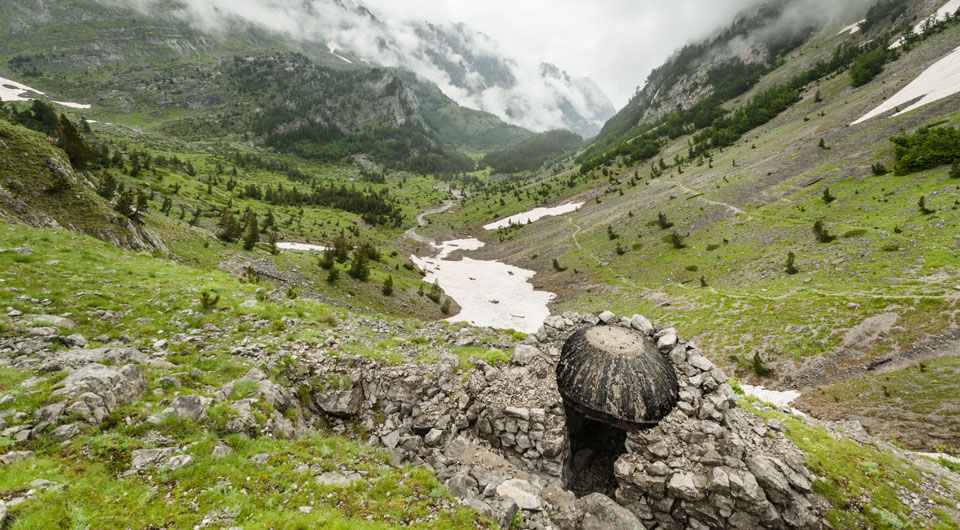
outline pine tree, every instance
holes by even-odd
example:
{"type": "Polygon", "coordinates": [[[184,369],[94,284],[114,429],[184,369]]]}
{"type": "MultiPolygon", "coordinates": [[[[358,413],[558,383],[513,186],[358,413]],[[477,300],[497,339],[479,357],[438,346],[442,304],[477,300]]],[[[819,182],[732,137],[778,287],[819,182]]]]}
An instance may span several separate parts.
{"type": "Polygon", "coordinates": [[[949,174],[950,178],[960,178],[960,159],[954,159],[949,174]]]}
{"type": "Polygon", "coordinates": [[[436,279],[431,288],[431,292],[426,296],[435,303],[439,303],[443,293],[436,279]]]}
{"type": "Polygon", "coordinates": [[[822,199],[823,200],[825,204],[829,204],[835,200],[836,200],[836,198],[830,194],[830,190],[828,186],[827,188],[825,188],[823,192],[822,199]]]}
{"type": "Polygon", "coordinates": [[[668,229],[674,226],[674,224],[668,221],[667,216],[661,212],[662,213],[658,213],[658,218],[657,223],[660,229],[668,229]]]}
{"type": "Polygon", "coordinates": [[[95,158],[94,154],[86,144],[74,126],[65,115],[61,114],[59,118],[59,133],[58,147],[61,147],[66,152],[72,166],[77,169],[83,169],[95,158]]]}
{"type": "Polygon", "coordinates": [[[255,245],[259,242],[260,238],[256,214],[252,210],[248,208],[246,215],[246,226],[243,241],[243,248],[248,251],[253,249],[255,245]]]}
{"type": "Polygon", "coordinates": [[[391,296],[393,291],[393,284],[392,275],[388,275],[383,284],[382,290],[383,296],[391,296]]]}
{"type": "Polygon", "coordinates": [[[339,279],[339,269],[335,267],[331,267],[326,277],[326,281],[331,284],[336,283],[339,279]]]}
{"type": "Polygon", "coordinates": [[[929,215],[935,212],[935,210],[927,208],[925,200],[925,196],[921,195],[918,201],[918,207],[920,212],[924,215],[929,215]]]}
{"type": "Polygon", "coordinates": [[[278,236],[276,232],[270,232],[267,236],[268,249],[270,253],[275,255],[279,253],[279,249],[277,246],[278,236]]]}
{"type": "Polygon", "coordinates": [[[220,223],[221,231],[216,235],[222,240],[228,242],[233,242],[235,239],[236,226],[237,224],[229,208],[224,208],[223,211],[220,223]]]}
{"type": "Polygon", "coordinates": [[[443,303],[440,308],[441,312],[445,315],[447,315],[450,313],[451,305],[451,299],[448,297],[444,299],[443,303]]]}
{"type": "Polygon", "coordinates": [[[131,220],[139,224],[143,224],[144,220],[144,216],[148,209],[147,196],[142,190],[137,190],[135,197],[135,207],[132,215],[130,216],[131,220]]]}
{"type": "Polygon", "coordinates": [[[822,220],[818,220],[813,224],[812,230],[817,240],[822,243],[828,243],[833,241],[837,238],[830,234],[824,224],[822,220]]]}
{"type": "Polygon", "coordinates": [[[134,204],[135,198],[132,191],[123,189],[119,192],[117,201],[113,208],[122,215],[129,218],[134,214],[134,204]]]}
{"type": "Polygon", "coordinates": [[[792,275],[798,273],[798,269],[794,266],[795,257],[794,253],[790,250],[787,255],[785,267],[786,273],[792,275]]]}
{"type": "Polygon", "coordinates": [[[350,276],[360,281],[366,281],[369,277],[369,258],[366,252],[360,246],[353,251],[351,266],[348,272],[350,276]]]}

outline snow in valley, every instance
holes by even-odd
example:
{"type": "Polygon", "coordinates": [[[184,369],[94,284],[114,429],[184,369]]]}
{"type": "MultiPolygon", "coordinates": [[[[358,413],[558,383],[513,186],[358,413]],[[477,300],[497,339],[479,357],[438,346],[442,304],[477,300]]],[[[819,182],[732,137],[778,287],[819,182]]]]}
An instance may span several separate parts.
{"type": "Polygon", "coordinates": [[[536,332],[550,312],[546,305],[556,296],[552,293],[536,290],[530,281],[536,272],[494,261],[484,261],[464,257],[456,261],[444,259],[457,250],[471,250],[482,247],[483,243],[475,239],[450,241],[442,243],[437,257],[410,257],[416,265],[428,273],[424,280],[429,283],[437,281],[447,294],[461,306],[461,312],[447,320],[453,322],[465,322],[475,325],[506,329],[510,328],[527,333],[536,332]]]}
{"type": "Polygon", "coordinates": [[[280,249],[283,250],[315,252],[323,252],[327,247],[312,244],[289,242],[279,242],[275,245],[280,249]]]}
{"type": "Polygon", "coordinates": [[[575,211],[585,203],[579,202],[577,203],[570,203],[550,208],[546,207],[540,207],[488,224],[483,227],[486,230],[495,230],[507,227],[511,225],[525,224],[529,222],[534,222],[544,217],[561,215],[575,211]]]}
{"type": "Polygon", "coordinates": [[[839,35],[846,33],[852,34],[857,33],[860,29],[860,25],[866,21],[866,19],[863,19],[855,23],[845,27],[836,34],[839,35]]]}
{"type": "Polygon", "coordinates": [[[755,386],[744,384],[740,384],[741,388],[747,396],[753,397],[767,403],[771,403],[780,408],[789,407],[792,402],[801,396],[800,392],[795,390],[783,391],[776,391],[767,389],[761,386],[755,386]]]}
{"type": "MultiPolygon", "coordinates": [[[[43,92],[17,82],[1,77],[0,78],[0,101],[28,101],[36,98],[29,95],[31,93],[44,96],[43,92]]],[[[92,105],[69,102],[53,101],[53,103],[71,108],[82,109],[89,109],[92,105]]]]}
{"type": "Polygon", "coordinates": [[[894,116],[909,112],[922,106],[939,100],[960,92],[960,46],[951,53],[931,66],[902,90],[862,117],[850,124],[855,125],[861,123],[891,110],[898,109],[894,116]],[[914,102],[905,108],[899,107],[914,102]]]}

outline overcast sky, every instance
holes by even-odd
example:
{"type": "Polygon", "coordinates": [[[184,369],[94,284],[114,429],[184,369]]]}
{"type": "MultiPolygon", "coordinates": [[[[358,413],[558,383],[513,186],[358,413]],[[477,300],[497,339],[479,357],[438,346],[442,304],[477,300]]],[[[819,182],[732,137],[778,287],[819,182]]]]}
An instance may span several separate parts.
{"type": "Polygon", "coordinates": [[[531,54],[541,60],[553,63],[574,75],[587,75],[599,83],[618,109],[624,105],[653,68],[660,65],[676,48],[728,24],[736,13],[753,3],[752,0],[407,0],[362,0],[372,11],[393,17],[422,19],[434,22],[463,22],[497,40],[507,49],[520,54],[531,54]]]}

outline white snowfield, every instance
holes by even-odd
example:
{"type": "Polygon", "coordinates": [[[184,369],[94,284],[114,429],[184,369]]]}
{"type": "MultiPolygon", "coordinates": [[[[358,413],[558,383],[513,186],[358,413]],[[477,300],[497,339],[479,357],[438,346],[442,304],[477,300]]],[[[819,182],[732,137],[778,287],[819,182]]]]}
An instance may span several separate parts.
{"type": "Polygon", "coordinates": [[[323,252],[327,247],[312,244],[289,242],[278,242],[276,245],[278,249],[297,251],[306,251],[323,252]]]}
{"type": "Polygon", "coordinates": [[[867,20],[863,19],[855,23],[845,27],[836,34],[839,35],[846,33],[852,34],[856,33],[860,31],[860,25],[867,20]]]}
{"type": "MultiPolygon", "coordinates": [[[[925,26],[931,19],[935,22],[940,21],[953,16],[960,8],[960,0],[950,0],[933,14],[926,18],[922,19],[919,23],[914,26],[913,31],[915,34],[919,35],[924,33],[925,26]]],[[[901,37],[888,47],[891,49],[901,46],[905,40],[901,37]]]]}
{"type": "Polygon", "coordinates": [[[536,221],[544,217],[561,215],[575,211],[583,205],[584,202],[570,203],[550,208],[544,207],[539,207],[483,226],[484,230],[495,230],[507,227],[512,224],[517,225],[536,221]]]}
{"type": "Polygon", "coordinates": [[[529,280],[535,275],[535,271],[523,269],[496,261],[483,261],[464,257],[457,261],[443,260],[456,250],[474,250],[484,245],[476,239],[446,241],[440,245],[440,252],[437,257],[420,258],[414,255],[410,256],[415,265],[428,273],[423,280],[429,283],[436,281],[447,294],[461,306],[461,311],[456,315],[445,320],[452,322],[465,322],[478,326],[486,326],[503,329],[512,329],[526,333],[535,333],[545,318],[550,315],[547,304],[556,296],[552,293],[536,290],[529,280]]]}
{"type": "Polygon", "coordinates": [[[352,61],[336,53],[336,50],[340,48],[334,41],[330,41],[326,43],[329,51],[331,54],[348,63],[349,64],[353,64],[352,61]]]}
{"type": "Polygon", "coordinates": [[[801,396],[800,392],[795,390],[785,391],[776,391],[767,389],[761,386],[755,386],[744,384],[739,384],[746,395],[752,397],[759,399],[761,401],[774,404],[778,407],[789,407],[792,402],[801,396]]]}
{"type": "Polygon", "coordinates": [[[960,92],[960,46],[954,51],[931,66],[913,81],[896,94],[862,117],[855,121],[850,125],[856,125],[894,109],[900,108],[893,116],[900,115],[960,92]],[[900,107],[910,103],[908,107],[900,107]]]}
{"type": "MultiPolygon", "coordinates": [[[[40,95],[45,95],[44,92],[34,89],[26,85],[1,77],[0,78],[0,101],[29,101],[37,98],[28,96],[30,92],[40,95]]],[[[82,109],[89,109],[92,105],[69,102],[53,101],[53,103],[71,108],[82,109]]]]}

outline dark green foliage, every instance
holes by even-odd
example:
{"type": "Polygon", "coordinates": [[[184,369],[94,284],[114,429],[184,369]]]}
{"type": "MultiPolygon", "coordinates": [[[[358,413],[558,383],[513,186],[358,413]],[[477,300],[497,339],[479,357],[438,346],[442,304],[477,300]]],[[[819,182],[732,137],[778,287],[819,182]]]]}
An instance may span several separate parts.
{"type": "Polygon", "coordinates": [[[258,226],[256,214],[249,208],[246,213],[246,226],[244,230],[243,241],[243,248],[248,251],[253,249],[260,239],[260,234],[258,226]]]}
{"type": "Polygon", "coordinates": [[[326,277],[326,281],[331,284],[336,283],[339,279],[339,269],[334,266],[332,266],[329,271],[326,277]]]}
{"type": "Polygon", "coordinates": [[[442,290],[439,285],[437,281],[435,281],[432,286],[430,291],[427,295],[428,298],[435,303],[439,303],[442,296],[442,290]]]}
{"type": "Polygon", "coordinates": [[[361,247],[357,247],[353,252],[350,269],[348,270],[348,274],[355,279],[365,282],[369,279],[370,270],[369,269],[369,258],[367,252],[361,247]]]}
{"type": "Polygon", "coordinates": [[[114,206],[115,210],[122,215],[129,218],[132,217],[135,211],[135,202],[136,198],[132,190],[126,189],[120,189],[118,193],[118,199],[114,206]]]}
{"type": "Polygon", "coordinates": [[[950,178],[960,178],[960,159],[955,158],[951,166],[949,174],[950,178]]]}
{"type": "Polygon", "coordinates": [[[559,272],[563,272],[567,270],[567,267],[562,267],[557,258],[552,259],[552,265],[555,271],[559,272]]]}
{"type": "Polygon", "coordinates": [[[891,55],[886,46],[881,46],[858,56],[853,62],[850,73],[851,77],[851,85],[855,87],[863,86],[873,80],[877,75],[883,71],[883,66],[891,55]]]}
{"type": "Polygon", "coordinates": [[[828,186],[827,188],[825,188],[822,195],[822,199],[825,204],[829,204],[834,201],[836,200],[836,198],[830,194],[830,191],[828,186]]]}
{"type": "Polygon", "coordinates": [[[580,136],[565,130],[557,130],[538,134],[512,147],[487,154],[480,162],[483,165],[492,167],[498,173],[515,173],[525,171],[533,171],[545,164],[575,150],[582,144],[583,140],[580,136]]]}
{"type": "Polygon", "coordinates": [[[117,192],[117,182],[110,173],[105,171],[100,174],[100,181],[97,185],[97,194],[107,200],[113,200],[113,194],[117,192]]]}
{"type": "Polygon", "coordinates": [[[238,222],[235,219],[229,208],[224,208],[221,217],[220,226],[220,230],[217,234],[217,237],[226,242],[234,242],[240,235],[244,227],[238,222]]]}
{"type": "Polygon", "coordinates": [[[271,254],[275,255],[279,254],[280,250],[277,246],[278,236],[276,232],[269,232],[267,235],[267,239],[268,249],[271,254]]]}
{"type": "Polygon", "coordinates": [[[391,296],[393,292],[393,284],[392,275],[388,275],[386,279],[384,280],[382,288],[382,294],[385,296],[391,296]]]}
{"type": "Polygon", "coordinates": [[[683,238],[678,232],[674,231],[667,237],[668,242],[676,249],[682,249],[686,247],[686,245],[683,241],[683,238]]]}
{"type": "Polygon", "coordinates": [[[217,305],[220,300],[220,294],[206,290],[202,290],[200,294],[199,299],[201,306],[202,310],[209,310],[213,308],[217,305]]]}
{"type": "Polygon", "coordinates": [[[699,283],[701,288],[706,288],[708,285],[706,281],[704,276],[701,275],[699,279],[699,283]]]}
{"type": "Polygon", "coordinates": [[[788,251],[785,266],[786,273],[790,275],[798,273],[800,271],[794,266],[795,256],[792,251],[788,251]]]}
{"type": "Polygon", "coordinates": [[[448,315],[450,313],[451,305],[451,299],[448,297],[446,297],[441,305],[440,309],[441,311],[444,315],[448,315]]]}
{"type": "Polygon", "coordinates": [[[824,138],[821,137],[818,142],[817,146],[822,149],[828,149],[828,147],[826,146],[824,138]]]}
{"type": "Polygon", "coordinates": [[[909,0],[880,0],[867,11],[864,22],[860,24],[861,31],[866,32],[873,28],[877,24],[887,19],[894,20],[904,13],[909,4],[909,0]]]}
{"type": "Polygon", "coordinates": [[[926,127],[918,129],[915,133],[890,138],[895,145],[894,152],[895,159],[894,170],[896,175],[904,175],[953,163],[960,152],[960,129],[949,127],[937,127],[931,128],[926,127]]]}
{"type": "Polygon", "coordinates": [[[292,300],[298,298],[298,294],[296,290],[294,285],[290,285],[287,290],[286,292],[286,296],[287,298],[292,300]]]}
{"type": "Polygon", "coordinates": [[[616,245],[615,251],[618,256],[624,255],[628,251],[623,247],[622,247],[619,241],[618,241],[616,245]]]}
{"type": "Polygon", "coordinates": [[[608,225],[607,230],[607,234],[609,239],[611,240],[615,240],[619,238],[619,234],[618,234],[612,229],[612,225],[608,225]]]}
{"type": "Polygon", "coordinates": [[[766,366],[760,356],[759,352],[756,352],[753,358],[752,363],[753,370],[756,375],[763,377],[770,375],[773,370],[766,366]]]}
{"type": "Polygon", "coordinates": [[[889,169],[881,163],[877,162],[871,166],[871,170],[874,176],[881,176],[885,175],[889,173],[889,169]]]}
{"type": "Polygon", "coordinates": [[[818,220],[813,224],[812,230],[817,240],[822,243],[829,243],[835,240],[837,238],[830,234],[828,230],[825,226],[823,220],[818,220]]]}
{"type": "Polygon", "coordinates": [[[929,215],[936,212],[936,210],[931,209],[927,207],[926,203],[926,199],[924,195],[921,195],[918,200],[918,208],[920,212],[924,215],[929,215]]]}
{"type": "Polygon", "coordinates": [[[59,132],[58,147],[61,147],[66,152],[72,166],[77,169],[84,169],[97,157],[94,153],[87,145],[74,126],[65,115],[61,114],[58,121],[59,132]]]}
{"type": "Polygon", "coordinates": [[[422,283],[418,286],[418,290],[417,292],[418,296],[424,296],[424,292],[423,285],[422,283]]]}
{"type": "Polygon", "coordinates": [[[668,229],[674,226],[674,223],[668,221],[667,216],[661,212],[662,213],[658,213],[657,225],[658,225],[660,229],[668,229]]]}

